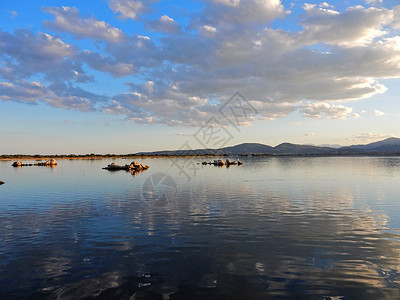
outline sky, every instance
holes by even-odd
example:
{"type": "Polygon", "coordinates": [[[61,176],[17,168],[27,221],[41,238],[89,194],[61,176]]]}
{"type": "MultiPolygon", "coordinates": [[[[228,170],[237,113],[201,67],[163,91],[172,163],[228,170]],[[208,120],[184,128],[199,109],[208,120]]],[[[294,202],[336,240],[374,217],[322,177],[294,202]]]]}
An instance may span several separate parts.
{"type": "Polygon", "coordinates": [[[339,145],[364,144],[393,136],[400,137],[400,78],[400,6],[398,1],[372,0],[344,1],[212,0],[89,0],[81,1],[37,0],[0,0],[0,154],[40,154],[133,153],[143,151],[182,149],[215,148],[249,142],[261,143],[274,146],[283,142],[320,145],[339,145]]]}

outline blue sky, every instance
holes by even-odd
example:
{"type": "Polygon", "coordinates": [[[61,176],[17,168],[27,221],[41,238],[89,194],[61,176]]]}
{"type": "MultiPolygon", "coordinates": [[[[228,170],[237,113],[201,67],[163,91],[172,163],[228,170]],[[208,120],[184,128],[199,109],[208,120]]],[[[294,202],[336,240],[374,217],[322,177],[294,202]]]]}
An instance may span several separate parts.
{"type": "Polygon", "coordinates": [[[71,153],[128,153],[166,149],[180,149],[187,141],[191,148],[214,147],[250,142],[256,142],[274,145],[284,142],[308,144],[353,144],[366,143],[392,136],[400,136],[400,104],[398,100],[400,68],[400,8],[395,1],[334,1],[222,0],[183,1],[155,0],[16,1],[2,0],[0,6],[0,154],[71,153]],[[220,143],[205,136],[208,126],[229,134],[229,138],[220,143]],[[235,111],[240,102],[246,106],[247,111],[235,111]],[[220,110],[227,102],[229,108],[222,115],[220,110]],[[238,91],[243,98],[231,98],[238,91]]]}

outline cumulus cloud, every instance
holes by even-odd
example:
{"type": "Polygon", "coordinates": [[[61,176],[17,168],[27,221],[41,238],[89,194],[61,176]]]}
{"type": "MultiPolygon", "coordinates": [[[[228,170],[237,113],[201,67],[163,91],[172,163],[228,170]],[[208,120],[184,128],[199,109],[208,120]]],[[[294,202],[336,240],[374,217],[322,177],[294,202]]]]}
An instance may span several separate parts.
{"type": "Polygon", "coordinates": [[[62,8],[52,7],[45,8],[44,10],[56,18],[52,21],[44,21],[43,23],[46,28],[58,32],[67,32],[74,35],[77,38],[88,38],[100,41],[104,40],[113,43],[120,42],[123,38],[123,34],[121,30],[112,26],[105,22],[97,20],[95,17],[83,19],[76,7],[63,7],[62,8]]]}
{"type": "Polygon", "coordinates": [[[9,101],[13,101],[24,102],[22,101],[30,102],[34,102],[38,99],[44,97],[47,93],[46,88],[39,82],[31,82],[23,81],[18,84],[7,82],[0,82],[0,96],[2,100],[9,101]]]}
{"type": "Polygon", "coordinates": [[[101,71],[110,73],[116,77],[122,77],[134,73],[134,65],[130,63],[119,62],[114,58],[102,55],[96,52],[85,50],[80,55],[83,61],[87,63],[91,68],[101,71]]]}
{"type": "Polygon", "coordinates": [[[115,43],[117,44],[110,43],[106,45],[106,52],[108,53],[120,63],[129,64],[133,65],[135,69],[140,67],[147,68],[159,67],[163,65],[163,58],[161,52],[162,50],[154,44],[154,42],[147,36],[138,35],[136,36],[127,37],[123,43],[115,43]]]}
{"type": "Polygon", "coordinates": [[[372,113],[374,116],[380,117],[385,115],[385,113],[379,110],[373,110],[372,113]]]}
{"type": "Polygon", "coordinates": [[[304,114],[304,116],[311,118],[321,118],[322,115],[326,115],[328,118],[333,119],[344,119],[348,117],[352,111],[352,108],[343,106],[344,105],[333,105],[326,103],[308,103],[306,107],[300,110],[304,114]]]}
{"type": "Polygon", "coordinates": [[[159,1],[160,0],[110,0],[108,1],[110,9],[115,13],[119,15],[120,18],[125,19],[129,19],[136,20],[140,19],[140,16],[151,11],[151,5],[159,1]]]}
{"type": "Polygon", "coordinates": [[[83,70],[76,48],[64,42],[60,38],[44,33],[35,34],[27,30],[17,30],[13,33],[0,31],[0,98],[4,101],[14,101],[26,103],[35,103],[39,101],[55,107],[85,111],[95,110],[98,102],[108,102],[107,97],[90,93],[75,85],[81,83],[92,81],[92,77],[83,70]],[[31,80],[32,76],[36,80],[31,80]]]}
{"type": "Polygon", "coordinates": [[[4,82],[0,82],[0,99],[7,101],[12,101],[30,103],[35,103],[38,101],[49,104],[54,107],[72,109],[83,111],[88,111],[95,110],[95,103],[101,101],[107,101],[106,97],[96,95],[78,88],[66,85],[62,83],[47,86],[42,83],[37,81],[33,82],[29,82],[24,80],[14,83],[4,82]]]}
{"type": "Polygon", "coordinates": [[[33,86],[22,88],[32,93],[19,96],[22,101],[33,101],[35,93],[46,91],[47,97],[37,94],[37,98],[55,106],[60,102],[60,107],[85,107],[78,105],[80,97],[87,102],[87,109],[103,109],[108,113],[122,115],[135,122],[191,126],[196,126],[208,120],[228,98],[238,90],[259,112],[249,121],[279,118],[299,110],[307,118],[320,118],[341,119],[361,117],[346,102],[355,101],[383,93],[387,90],[379,79],[400,77],[400,38],[395,32],[400,6],[393,9],[355,6],[340,11],[328,3],[304,5],[302,18],[296,29],[288,30],[272,27],[270,23],[278,18],[291,17],[279,0],[206,0],[202,10],[195,15],[188,16],[189,22],[183,27],[176,23],[172,15],[164,15],[156,19],[140,18],[151,11],[151,7],[156,1],[109,0],[109,7],[122,18],[135,20],[148,28],[164,35],[140,32],[126,34],[99,19],[82,17],[77,8],[46,8],[48,12],[55,16],[55,20],[45,22],[47,28],[72,34],[78,38],[89,38],[106,42],[88,50],[80,49],[78,45],[71,45],[54,36],[44,33],[35,34],[30,31],[0,32],[0,71],[3,99],[18,99],[16,92],[4,83],[24,86],[23,82],[37,82],[35,76],[42,76],[45,88],[35,92],[33,86]],[[79,83],[93,80],[89,69],[110,73],[115,77],[127,77],[127,89],[118,94],[110,96],[112,100],[78,90],[79,83]]]}
{"type": "Polygon", "coordinates": [[[19,29],[12,33],[0,31],[0,75],[5,78],[11,81],[28,78],[33,75],[42,74],[50,81],[57,80],[73,80],[81,82],[86,82],[92,79],[82,68],[80,62],[75,59],[76,49],[58,38],[45,33],[33,34],[31,31],[19,29]]]}
{"type": "Polygon", "coordinates": [[[210,24],[226,23],[235,24],[260,23],[265,24],[275,19],[284,17],[286,13],[280,0],[208,0],[209,5],[205,9],[201,17],[210,24]]]}
{"type": "Polygon", "coordinates": [[[305,18],[301,23],[304,28],[302,34],[302,38],[312,44],[324,42],[325,43],[349,47],[362,46],[370,43],[376,38],[386,34],[385,26],[393,22],[394,12],[383,8],[365,8],[361,6],[350,7],[343,13],[330,9],[318,7],[314,4],[305,4],[305,10],[307,14],[305,18]]]}
{"type": "Polygon", "coordinates": [[[203,25],[199,30],[199,32],[203,35],[208,37],[212,37],[215,36],[218,31],[217,28],[209,25],[203,25]]]}
{"type": "Polygon", "coordinates": [[[161,123],[173,126],[198,126],[202,122],[207,121],[218,108],[214,105],[210,104],[207,99],[198,97],[188,97],[170,90],[163,90],[156,87],[154,82],[148,82],[135,92],[122,94],[115,97],[110,105],[105,108],[108,113],[119,115],[125,115],[130,120],[140,123],[161,123]]]}
{"type": "Polygon", "coordinates": [[[147,20],[144,24],[147,29],[152,31],[156,31],[164,33],[167,33],[178,34],[181,29],[181,26],[177,23],[176,23],[174,19],[171,18],[166,15],[164,15],[159,18],[155,20],[147,20]]]}

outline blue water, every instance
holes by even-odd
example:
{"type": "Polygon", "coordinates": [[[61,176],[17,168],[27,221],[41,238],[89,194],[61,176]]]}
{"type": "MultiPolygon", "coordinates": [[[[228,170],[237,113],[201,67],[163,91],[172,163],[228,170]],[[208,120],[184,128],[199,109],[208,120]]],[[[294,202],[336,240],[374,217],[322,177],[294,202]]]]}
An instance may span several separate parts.
{"type": "MultiPolygon", "coordinates": [[[[400,157],[354,157],[262,158],[242,157],[243,166],[218,167],[193,164],[205,159],[143,159],[139,161],[150,166],[149,170],[133,175],[126,171],[111,172],[101,169],[113,160],[60,160],[57,168],[37,167],[12,168],[9,161],[0,161],[0,179],[7,183],[0,186],[0,299],[398,299],[400,295],[400,189],[400,157]]],[[[131,161],[116,159],[116,163],[125,164],[131,161]]]]}

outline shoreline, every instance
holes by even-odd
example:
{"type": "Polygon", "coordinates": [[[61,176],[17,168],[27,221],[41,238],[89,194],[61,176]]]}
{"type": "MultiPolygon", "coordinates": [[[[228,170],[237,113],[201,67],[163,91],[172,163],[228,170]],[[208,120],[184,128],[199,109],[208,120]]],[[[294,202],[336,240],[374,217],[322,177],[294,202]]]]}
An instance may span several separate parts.
{"type": "Polygon", "coordinates": [[[41,156],[35,155],[0,155],[0,161],[25,160],[29,160],[40,161],[52,159],[67,160],[93,160],[116,159],[144,159],[148,158],[152,159],[159,158],[200,158],[231,157],[385,157],[389,156],[394,157],[399,157],[400,153],[345,153],[337,154],[333,153],[331,154],[219,154],[185,155],[170,155],[166,154],[162,155],[103,155],[72,155],[74,156],[66,155],[45,155],[41,156]]]}

